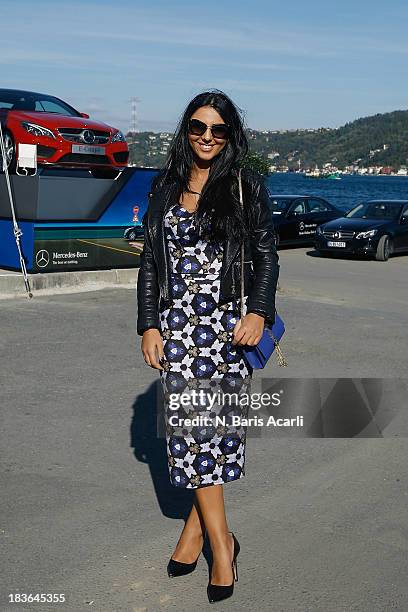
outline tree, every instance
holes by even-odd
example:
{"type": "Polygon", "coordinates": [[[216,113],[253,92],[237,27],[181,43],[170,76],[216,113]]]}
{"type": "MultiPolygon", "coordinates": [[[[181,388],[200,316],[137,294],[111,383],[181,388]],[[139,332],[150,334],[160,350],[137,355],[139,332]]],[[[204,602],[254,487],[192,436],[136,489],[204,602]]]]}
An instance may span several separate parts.
{"type": "Polygon", "coordinates": [[[251,152],[246,155],[241,164],[242,168],[249,168],[260,173],[260,174],[264,175],[269,173],[269,162],[261,155],[255,152],[251,152]]]}

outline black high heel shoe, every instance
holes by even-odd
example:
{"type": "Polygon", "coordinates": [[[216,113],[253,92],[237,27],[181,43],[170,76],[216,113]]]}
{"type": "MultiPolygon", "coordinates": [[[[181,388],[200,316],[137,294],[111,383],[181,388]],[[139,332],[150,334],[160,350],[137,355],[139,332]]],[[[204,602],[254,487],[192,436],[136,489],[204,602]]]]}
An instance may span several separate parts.
{"type": "Polygon", "coordinates": [[[170,560],[167,567],[167,572],[169,577],[177,577],[186,575],[194,571],[198,562],[198,558],[192,563],[185,563],[181,562],[171,559],[170,560]]]}
{"type": "Polygon", "coordinates": [[[234,542],[234,550],[232,563],[233,575],[233,581],[231,585],[214,585],[209,581],[207,588],[208,599],[210,603],[214,603],[223,600],[232,596],[234,588],[234,583],[238,581],[237,562],[237,557],[240,550],[240,546],[234,534],[230,532],[232,534],[234,542]]]}
{"type": "MultiPolygon", "coordinates": [[[[189,574],[195,570],[199,557],[202,551],[201,550],[196,560],[192,563],[185,563],[181,562],[171,559],[170,560],[167,566],[167,572],[169,577],[176,577],[183,576],[189,574]]],[[[204,532],[203,543],[204,547],[205,534],[204,532]]]]}

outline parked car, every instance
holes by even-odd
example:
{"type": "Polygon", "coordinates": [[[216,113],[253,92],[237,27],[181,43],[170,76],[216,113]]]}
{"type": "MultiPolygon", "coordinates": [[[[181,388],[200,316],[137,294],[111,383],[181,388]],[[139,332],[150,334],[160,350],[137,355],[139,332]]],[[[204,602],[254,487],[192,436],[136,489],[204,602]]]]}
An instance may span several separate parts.
{"type": "MultiPolygon", "coordinates": [[[[88,114],[80,112],[59,98],[49,95],[34,92],[10,89],[0,89],[0,119],[2,126],[5,145],[7,165],[10,173],[15,173],[19,144],[37,144],[37,166],[51,165],[65,167],[88,168],[96,178],[115,178],[120,170],[127,166],[129,155],[128,147],[123,132],[100,121],[91,120],[88,114]]],[[[0,150],[0,172],[3,167],[0,150]]]]}
{"type": "Polygon", "coordinates": [[[368,256],[373,256],[380,261],[386,261],[391,254],[399,252],[408,252],[408,201],[390,200],[373,200],[358,204],[344,216],[324,224],[318,228],[315,239],[315,249],[323,253],[335,253],[354,254],[368,256]]]}
{"type": "Polygon", "coordinates": [[[124,232],[124,236],[123,236],[125,240],[132,241],[143,238],[144,236],[144,229],[142,225],[138,225],[137,227],[137,225],[126,228],[124,232]]]}
{"type": "Polygon", "coordinates": [[[278,244],[313,244],[316,228],[321,224],[332,219],[343,216],[344,212],[331,204],[322,198],[314,196],[298,195],[270,195],[271,206],[278,244]]]}

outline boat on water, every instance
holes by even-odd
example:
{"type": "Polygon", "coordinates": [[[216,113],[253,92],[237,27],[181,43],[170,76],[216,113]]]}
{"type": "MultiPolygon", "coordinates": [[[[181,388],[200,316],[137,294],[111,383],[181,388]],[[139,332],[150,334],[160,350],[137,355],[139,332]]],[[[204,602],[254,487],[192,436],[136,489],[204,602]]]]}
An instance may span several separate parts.
{"type": "Polygon", "coordinates": [[[305,172],[303,176],[306,178],[319,179],[324,179],[339,180],[341,179],[340,172],[322,172],[319,170],[314,170],[310,172],[305,172]]]}
{"type": "Polygon", "coordinates": [[[320,170],[316,169],[312,171],[306,171],[303,176],[306,178],[312,178],[317,179],[322,178],[322,176],[320,170]]]}

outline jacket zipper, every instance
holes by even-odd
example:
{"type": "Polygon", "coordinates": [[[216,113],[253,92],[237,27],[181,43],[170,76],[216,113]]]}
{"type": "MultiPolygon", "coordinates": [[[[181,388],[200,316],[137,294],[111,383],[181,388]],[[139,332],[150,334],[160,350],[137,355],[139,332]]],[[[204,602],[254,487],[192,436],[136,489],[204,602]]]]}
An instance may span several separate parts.
{"type": "Polygon", "coordinates": [[[237,265],[241,262],[234,261],[232,264],[232,282],[231,286],[232,294],[233,295],[235,296],[236,290],[236,271],[237,265]]]}
{"type": "MultiPolygon", "coordinates": [[[[168,277],[167,260],[168,262],[167,253],[167,244],[164,235],[165,230],[164,223],[164,217],[165,213],[164,211],[161,222],[162,232],[162,237],[164,249],[163,250],[163,254],[165,262],[165,266],[167,271],[167,275],[168,277]]],[[[169,299],[167,290],[164,287],[164,283],[161,285],[159,285],[159,292],[160,294],[159,299],[162,298],[165,300],[169,299]]],[[[150,236],[151,241],[153,244],[153,235],[151,230],[150,223],[148,225],[148,229],[150,236]]],[[[153,193],[149,193],[148,195],[149,205],[153,193]]]]}
{"type": "Polygon", "coordinates": [[[167,285],[165,289],[165,283],[163,283],[163,289],[160,289],[164,300],[169,301],[169,294],[167,290],[168,285],[170,281],[170,274],[168,252],[168,246],[165,234],[165,216],[167,211],[167,207],[165,205],[164,207],[161,221],[162,237],[164,247],[163,251],[165,263],[165,267],[166,273],[165,278],[167,278],[167,285]]]}
{"type": "MultiPolygon", "coordinates": [[[[235,295],[236,284],[235,271],[240,264],[242,262],[238,261],[234,261],[232,264],[232,285],[231,283],[232,294],[235,295]]],[[[246,261],[244,259],[244,264],[253,263],[251,259],[246,261]]],[[[241,277],[240,279],[240,284],[241,282],[241,277]]]]}

